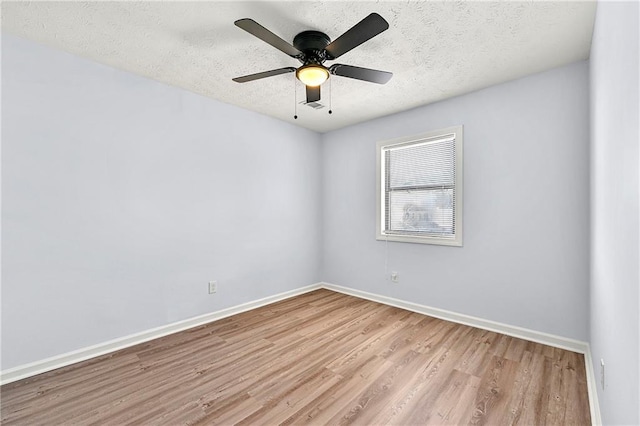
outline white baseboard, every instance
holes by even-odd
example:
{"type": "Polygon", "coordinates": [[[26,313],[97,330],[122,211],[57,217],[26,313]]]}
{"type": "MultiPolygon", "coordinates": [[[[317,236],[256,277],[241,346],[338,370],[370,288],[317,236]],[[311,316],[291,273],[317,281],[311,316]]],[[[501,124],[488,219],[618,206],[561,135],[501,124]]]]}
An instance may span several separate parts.
{"type": "Polygon", "coordinates": [[[389,297],[327,283],[321,283],[322,287],[328,289],[361,298],[408,310],[430,316],[453,322],[503,334],[583,354],[588,350],[588,344],[584,342],[502,323],[445,310],[389,297]]]}
{"type": "Polygon", "coordinates": [[[597,392],[598,381],[597,380],[594,371],[594,366],[591,354],[590,346],[587,343],[587,350],[585,353],[585,361],[589,401],[591,413],[592,425],[596,425],[598,426],[602,425],[601,416],[598,399],[597,392]]]}
{"type": "Polygon", "coordinates": [[[323,282],[321,287],[334,291],[392,306],[453,322],[503,334],[583,354],[585,358],[585,363],[590,410],[593,425],[601,425],[601,421],[597,393],[597,382],[594,375],[589,345],[587,342],[576,340],[515,326],[458,313],[376,294],[323,282]]]}
{"type": "Polygon", "coordinates": [[[601,424],[599,406],[597,398],[597,382],[595,378],[589,345],[588,343],[471,316],[418,304],[359,290],[322,282],[239,305],[144,331],[42,360],[8,369],[0,372],[0,384],[6,384],[132,346],[244,312],[318,289],[322,288],[404,309],[449,321],[495,332],[584,354],[592,422],[595,426],[601,424]]]}
{"type": "Polygon", "coordinates": [[[321,283],[296,289],[214,312],[187,319],[126,336],[52,357],[1,371],[0,376],[0,384],[6,384],[76,363],[152,340],[161,337],[188,329],[254,309],[302,294],[321,288],[321,283]]]}

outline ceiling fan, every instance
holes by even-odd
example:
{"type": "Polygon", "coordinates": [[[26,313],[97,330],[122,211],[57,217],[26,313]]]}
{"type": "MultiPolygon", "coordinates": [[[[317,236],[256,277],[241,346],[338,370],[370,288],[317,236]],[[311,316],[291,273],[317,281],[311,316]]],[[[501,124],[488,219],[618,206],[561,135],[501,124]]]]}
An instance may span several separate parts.
{"type": "Polygon", "coordinates": [[[295,72],[297,77],[306,87],[306,97],[307,103],[315,102],[320,100],[320,85],[333,75],[381,84],[387,83],[393,74],[389,72],[341,64],[334,64],[327,68],[323,65],[325,61],[332,61],[389,28],[388,22],[377,13],[372,13],[333,41],[324,33],[317,31],[304,31],[296,35],[292,45],[253,20],[246,18],[235,21],[235,25],[301,62],[302,66],[297,68],[287,67],[234,78],[234,82],[243,83],[286,73],[295,72]]]}

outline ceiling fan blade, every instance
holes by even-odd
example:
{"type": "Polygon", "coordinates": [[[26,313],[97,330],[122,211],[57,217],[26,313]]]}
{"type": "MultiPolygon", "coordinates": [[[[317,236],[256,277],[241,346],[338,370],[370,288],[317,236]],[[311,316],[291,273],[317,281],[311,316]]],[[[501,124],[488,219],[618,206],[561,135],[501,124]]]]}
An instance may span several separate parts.
{"type": "Polygon", "coordinates": [[[307,103],[319,101],[321,97],[320,96],[320,86],[306,86],[306,96],[307,100],[306,101],[307,103]]]}
{"type": "Polygon", "coordinates": [[[257,73],[239,77],[233,78],[232,80],[239,83],[243,83],[269,77],[287,73],[293,72],[297,69],[289,66],[284,68],[276,69],[268,71],[257,73]]]}
{"type": "Polygon", "coordinates": [[[235,21],[235,25],[267,43],[290,56],[296,58],[302,55],[300,51],[289,43],[284,40],[267,29],[253,20],[248,18],[246,18],[235,21]]]}
{"type": "Polygon", "coordinates": [[[334,64],[329,69],[329,73],[339,76],[351,78],[374,83],[383,84],[387,83],[393,75],[391,72],[377,70],[359,67],[341,64],[334,64]]]}
{"type": "Polygon", "coordinates": [[[335,59],[363,43],[389,28],[388,22],[377,13],[372,13],[366,17],[327,46],[325,49],[331,57],[328,59],[335,59]]]}

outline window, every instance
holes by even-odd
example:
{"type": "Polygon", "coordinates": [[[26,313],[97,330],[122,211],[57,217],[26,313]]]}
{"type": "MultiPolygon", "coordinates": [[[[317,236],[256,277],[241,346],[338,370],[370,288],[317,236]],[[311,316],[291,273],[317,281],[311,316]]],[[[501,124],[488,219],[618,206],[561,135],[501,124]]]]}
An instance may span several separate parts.
{"type": "Polygon", "coordinates": [[[415,136],[377,143],[377,222],[376,239],[381,240],[456,246],[462,246],[462,162],[463,130],[462,126],[458,126],[415,136]]]}

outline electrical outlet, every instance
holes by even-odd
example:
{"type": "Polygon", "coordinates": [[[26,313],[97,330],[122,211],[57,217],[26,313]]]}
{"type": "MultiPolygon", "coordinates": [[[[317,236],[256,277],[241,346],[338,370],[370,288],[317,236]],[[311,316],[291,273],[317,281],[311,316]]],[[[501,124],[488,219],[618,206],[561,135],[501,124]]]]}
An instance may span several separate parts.
{"type": "Polygon", "coordinates": [[[604,359],[602,359],[600,360],[601,370],[601,384],[603,391],[605,387],[605,364],[604,359]]]}
{"type": "Polygon", "coordinates": [[[391,273],[390,277],[392,282],[397,283],[399,282],[399,277],[398,272],[391,272],[391,273]]]}
{"type": "Polygon", "coordinates": [[[209,294],[213,294],[217,292],[217,281],[209,281],[209,285],[208,289],[209,294]]]}

